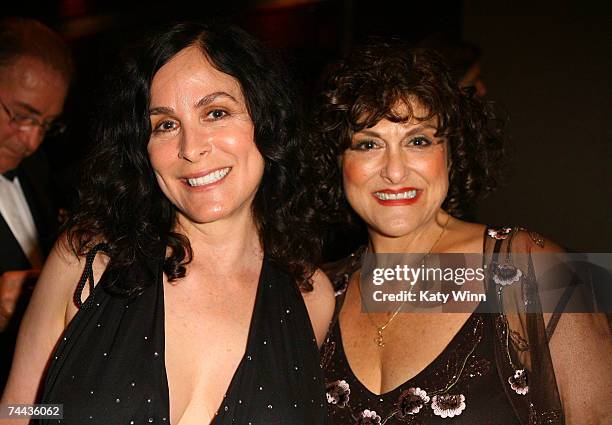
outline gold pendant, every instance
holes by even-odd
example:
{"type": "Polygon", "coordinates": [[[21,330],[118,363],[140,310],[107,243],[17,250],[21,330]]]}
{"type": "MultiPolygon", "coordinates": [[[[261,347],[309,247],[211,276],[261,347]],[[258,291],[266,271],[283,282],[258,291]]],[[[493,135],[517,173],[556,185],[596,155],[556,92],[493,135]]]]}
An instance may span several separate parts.
{"type": "Polygon", "coordinates": [[[380,348],[385,346],[385,344],[383,340],[383,330],[381,329],[379,329],[377,330],[378,336],[374,338],[374,340],[380,348]]]}

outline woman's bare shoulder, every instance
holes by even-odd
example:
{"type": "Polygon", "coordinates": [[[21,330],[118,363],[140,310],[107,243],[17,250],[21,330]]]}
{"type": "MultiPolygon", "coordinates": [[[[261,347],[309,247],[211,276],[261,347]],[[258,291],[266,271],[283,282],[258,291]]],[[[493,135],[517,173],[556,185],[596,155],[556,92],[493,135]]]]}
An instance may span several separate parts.
{"type": "Polygon", "coordinates": [[[324,339],[333,315],[335,304],[334,290],[331,282],[325,273],[320,270],[316,270],[311,279],[313,290],[308,292],[301,292],[304,299],[319,347],[324,339]]]}
{"type": "Polygon", "coordinates": [[[483,224],[470,222],[454,218],[449,223],[446,232],[446,240],[439,247],[442,252],[473,253],[481,253],[483,246],[483,239],[487,226],[483,224]]]}
{"type": "Polygon", "coordinates": [[[537,231],[519,226],[500,226],[496,227],[489,227],[487,230],[487,237],[496,240],[506,241],[508,249],[515,253],[523,253],[527,254],[536,253],[559,253],[567,251],[561,245],[537,231]]]}

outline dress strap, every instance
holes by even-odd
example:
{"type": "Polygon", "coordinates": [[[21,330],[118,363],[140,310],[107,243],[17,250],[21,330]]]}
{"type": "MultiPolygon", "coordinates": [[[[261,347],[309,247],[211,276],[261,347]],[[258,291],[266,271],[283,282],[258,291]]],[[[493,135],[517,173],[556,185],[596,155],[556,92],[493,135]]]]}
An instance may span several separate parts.
{"type": "Polygon", "coordinates": [[[94,281],[93,266],[93,262],[98,251],[106,252],[107,248],[107,244],[103,243],[99,243],[92,248],[86,255],[86,260],[85,267],[74,292],[73,301],[78,308],[86,310],[89,309],[93,302],[94,281]],[[89,287],[90,293],[87,299],[83,303],[81,300],[83,290],[87,282],[89,282],[89,287]]]}
{"type": "Polygon", "coordinates": [[[560,299],[555,307],[555,309],[550,319],[546,328],[546,334],[547,342],[551,342],[550,341],[560,318],[570,300],[576,286],[581,283],[576,280],[576,276],[574,276],[568,287],[564,291],[560,299]]]}

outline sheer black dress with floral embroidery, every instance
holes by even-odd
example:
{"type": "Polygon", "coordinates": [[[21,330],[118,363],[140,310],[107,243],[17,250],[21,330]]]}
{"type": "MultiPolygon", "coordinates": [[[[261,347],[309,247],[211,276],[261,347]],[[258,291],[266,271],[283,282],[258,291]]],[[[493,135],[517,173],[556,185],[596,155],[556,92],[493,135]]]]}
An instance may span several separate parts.
{"type": "Polygon", "coordinates": [[[336,424],[394,424],[398,423],[417,424],[447,424],[514,425],[518,423],[498,378],[494,358],[493,342],[494,332],[486,314],[473,313],[441,354],[427,367],[413,378],[392,391],[379,395],[370,392],[354,375],[347,361],[342,345],[339,322],[335,324],[327,343],[326,375],[329,412],[332,422],[336,424]]]}
{"type": "MultiPolygon", "coordinates": [[[[380,425],[407,424],[422,425],[453,424],[503,425],[518,424],[563,424],[563,415],[547,343],[554,329],[555,314],[546,330],[541,313],[516,313],[509,319],[507,314],[474,312],[438,357],[417,375],[392,391],[379,395],[372,393],[353,374],[343,348],[338,316],[350,275],[360,267],[360,252],[334,265],[326,271],[336,286],[337,302],[336,317],[322,350],[322,365],[325,371],[329,421],[333,424],[380,425]],[[538,365],[528,371],[527,364],[538,365]]],[[[503,227],[498,229],[487,229],[485,233],[484,255],[503,255],[511,252],[513,238],[522,233],[521,241],[538,246],[543,246],[543,238],[534,232],[527,232],[520,228],[503,227]]],[[[528,290],[536,284],[532,263],[516,265],[523,271],[521,281],[511,288],[506,288],[505,299],[498,298],[501,302],[532,303],[536,301],[528,297],[535,292],[528,290]]],[[[493,299],[503,293],[491,278],[487,278],[487,293],[493,299]]]]}

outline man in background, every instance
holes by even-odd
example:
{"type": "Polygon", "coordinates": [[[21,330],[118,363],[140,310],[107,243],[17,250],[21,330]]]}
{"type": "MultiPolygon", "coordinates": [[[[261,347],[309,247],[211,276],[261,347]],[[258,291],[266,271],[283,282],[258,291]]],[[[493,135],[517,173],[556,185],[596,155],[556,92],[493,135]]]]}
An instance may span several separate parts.
{"type": "Polygon", "coordinates": [[[72,62],[69,50],[59,35],[38,21],[22,18],[7,18],[0,21],[0,392],[4,386],[11,362],[18,325],[25,305],[27,288],[32,286],[38,276],[44,260],[56,236],[58,215],[50,196],[48,163],[38,149],[46,135],[61,133],[66,127],[57,119],[62,112],[73,70],[72,62]]]}

